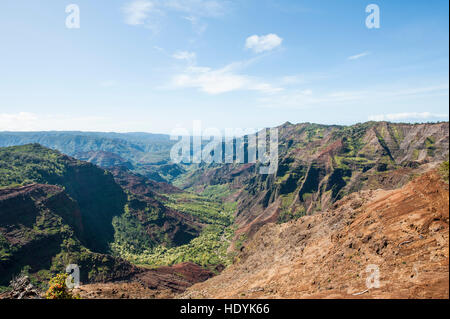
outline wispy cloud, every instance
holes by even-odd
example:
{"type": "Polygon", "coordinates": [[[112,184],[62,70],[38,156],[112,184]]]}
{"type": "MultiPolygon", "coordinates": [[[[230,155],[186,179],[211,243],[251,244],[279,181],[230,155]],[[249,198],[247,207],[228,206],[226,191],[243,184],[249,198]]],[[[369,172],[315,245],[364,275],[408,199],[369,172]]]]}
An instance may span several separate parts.
{"type": "Polygon", "coordinates": [[[280,108],[294,108],[301,109],[320,106],[334,106],[366,103],[372,101],[396,101],[400,99],[439,96],[448,96],[448,83],[438,85],[422,87],[402,88],[371,88],[363,90],[347,91],[340,91],[316,92],[310,89],[304,89],[286,90],[278,94],[260,99],[261,107],[280,108]]]}
{"type": "Polygon", "coordinates": [[[26,112],[21,112],[17,113],[0,113],[0,131],[17,130],[29,130],[33,128],[33,125],[35,125],[38,119],[37,115],[32,113],[26,112]]]}
{"type": "Polygon", "coordinates": [[[251,36],[246,39],[245,47],[252,50],[256,53],[262,53],[260,52],[270,51],[281,45],[283,40],[282,38],[275,34],[268,34],[263,36],[253,35],[251,36]]]}
{"type": "Polygon", "coordinates": [[[351,60],[356,60],[369,55],[372,53],[370,52],[364,52],[362,53],[351,56],[350,56],[346,59],[351,60]]]}
{"type": "Polygon", "coordinates": [[[442,114],[426,112],[407,112],[403,113],[396,113],[386,114],[370,115],[367,120],[374,121],[392,121],[411,120],[415,120],[446,119],[450,118],[448,114],[442,114]]]}
{"type": "Polygon", "coordinates": [[[125,23],[132,25],[140,25],[144,24],[149,15],[151,11],[155,9],[155,5],[151,2],[146,0],[137,0],[127,4],[123,7],[123,11],[125,16],[125,23]]]}
{"type": "Polygon", "coordinates": [[[277,87],[260,79],[239,73],[238,69],[242,67],[246,63],[232,63],[222,68],[214,69],[208,67],[192,66],[188,67],[184,72],[173,77],[172,82],[172,87],[179,88],[195,88],[203,92],[210,94],[218,94],[241,90],[256,91],[271,94],[279,92],[283,90],[283,88],[277,87]]]}
{"type": "Polygon", "coordinates": [[[198,17],[194,16],[190,15],[192,16],[188,16],[184,18],[191,23],[193,29],[196,33],[200,35],[204,33],[206,30],[208,26],[207,24],[201,21],[200,20],[198,17]]]}
{"type": "Polygon", "coordinates": [[[159,2],[160,6],[163,6],[170,9],[189,14],[192,16],[209,17],[217,17],[223,15],[227,10],[227,1],[207,0],[164,0],[159,2]]]}
{"type": "MultiPolygon", "coordinates": [[[[91,130],[96,127],[99,128],[108,121],[112,122],[111,120],[105,117],[93,116],[84,116],[80,117],[74,116],[56,114],[50,115],[45,115],[26,112],[19,112],[17,113],[0,113],[0,131],[42,131],[51,129],[52,130],[91,130]]],[[[115,126],[108,122],[110,128],[115,126]]]]}
{"type": "Polygon", "coordinates": [[[194,63],[196,59],[196,54],[195,52],[183,51],[178,51],[173,54],[172,57],[178,60],[184,60],[190,63],[194,63]]]}
{"type": "Polygon", "coordinates": [[[170,12],[187,15],[183,18],[190,22],[195,32],[199,34],[203,33],[207,29],[207,24],[199,20],[202,18],[212,18],[221,16],[227,12],[227,1],[205,0],[134,0],[126,4],[122,9],[126,23],[134,26],[143,25],[151,29],[156,32],[159,31],[161,19],[170,12]]]}

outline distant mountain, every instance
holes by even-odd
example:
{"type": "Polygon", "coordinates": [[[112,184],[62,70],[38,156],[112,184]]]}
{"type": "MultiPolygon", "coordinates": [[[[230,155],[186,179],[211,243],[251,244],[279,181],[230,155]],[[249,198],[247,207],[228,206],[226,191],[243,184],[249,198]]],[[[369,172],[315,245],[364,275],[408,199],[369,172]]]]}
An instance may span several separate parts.
{"type": "Polygon", "coordinates": [[[149,164],[162,162],[168,162],[170,149],[175,142],[170,140],[170,135],[143,133],[110,133],[94,132],[62,131],[49,131],[47,132],[0,132],[0,147],[38,143],[44,146],[61,151],[63,153],[72,156],[94,151],[101,151],[117,155],[126,161],[149,164]]]}
{"type": "Polygon", "coordinates": [[[79,152],[74,154],[74,157],[80,160],[92,163],[96,165],[104,168],[117,167],[125,167],[130,170],[133,166],[130,162],[124,159],[118,155],[114,153],[103,151],[89,151],[87,152],[79,152]]]}
{"type": "MultiPolygon", "coordinates": [[[[111,279],[127,276],[141,270],[130,264],[160,266],[189,262],[217,271],[234,262],[239,267],[254,267],[244,261],[248,243],[286,252],[283,256],[293,257],[293,245],[250,241],[271,223],[290,225],[299,218],[298,230],[303,233],[305,220],[320,220],[324,227],[317,230],[334,235],[334,216],[340,213],[341,203],[350,201],[342,227],[346,227],[359,207],[352,199],[367,191],[399,189],[416,177],[439,167],[449,157],[449,123],[401,124],[382,122],[369,122],[348,126],[286,123],[279,127],[278,171],[271,175],[259,174],[260,163],[179,165],[166,161],[171,145],[166,136],[156,136],[139,133],[129,134],[62,132],[18,133],[0,133],[0,143],[23,143],[33,138],[93,163],[84,162],[37,144],[0,148],[0,270],[9,277],[25,266],[30,266],[34,275],[47,274],[72,261],[94,269],[88,280],[111,279]],[[155,154],[162,155],[163,160],[156,162],[155,154]]],[[[418,188],[421,181],[430,186],[437,178],[433,175],[394,194],[400,196],[402,191],[409,191],[408,203],[414,200],[414,190],[418,188]]],[[[284,226],[270,226],[277,232],[283,233],[284,226]]],[[[424,202],[434,213],[431,199],[424,202]]],[[[406,225],[402,216],[395,216],[397,221],[406,225]]],[[[257,257],[259,248],[250,252],[257,257]]],[[[278,236],[269,234],[270,241],[278,236]]]]}

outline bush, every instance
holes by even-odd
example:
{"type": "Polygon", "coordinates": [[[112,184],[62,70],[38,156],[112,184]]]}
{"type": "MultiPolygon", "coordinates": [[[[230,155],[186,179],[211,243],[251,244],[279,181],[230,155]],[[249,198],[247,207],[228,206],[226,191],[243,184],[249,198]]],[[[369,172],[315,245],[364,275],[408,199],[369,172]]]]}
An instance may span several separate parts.
{"type": "Polygon", "coordinates": [[[439,170],[443,178],[446,182],[449,182],[449,161],[445,161],[440,165],[439,170]]]}
{"type": "Polygon", "coordinates": [[[46,299],[79,299],[81,298],[77,295],[72,294],[72,293],[66,285],[66,279],[67,279],[69,275],[65,273],[60,273],[51,279],[49,283],[49,287],[45,295],[46,299]]]}

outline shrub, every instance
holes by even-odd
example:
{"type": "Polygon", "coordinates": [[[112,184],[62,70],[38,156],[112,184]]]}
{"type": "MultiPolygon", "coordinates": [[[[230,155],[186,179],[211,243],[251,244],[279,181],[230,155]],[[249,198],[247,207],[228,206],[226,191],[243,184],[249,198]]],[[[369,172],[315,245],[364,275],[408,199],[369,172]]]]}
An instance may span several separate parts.
{"type": "Polygon", "coordinates": [[[60,273],[51,279],[49,283],[49,287],[45,295],[46,299],[80,299],[79,295],[74,295],[69,289],[66,285],[66,279],[67,279],[69,275],[65,273],[60,273]]]}
{"type": "Polygon", "coordinates": [[[449,161],[445,161],[440,165],[439,170],[443,178],[446,182],[449,182],[449,161]]]}

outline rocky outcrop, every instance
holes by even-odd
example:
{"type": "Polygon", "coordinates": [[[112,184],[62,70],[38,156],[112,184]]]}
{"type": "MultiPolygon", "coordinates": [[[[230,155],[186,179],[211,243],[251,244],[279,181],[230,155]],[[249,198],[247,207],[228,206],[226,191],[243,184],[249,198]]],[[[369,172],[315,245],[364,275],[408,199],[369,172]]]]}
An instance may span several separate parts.
{"type": "Polygon", "coordinates": [[[17,299],[41,299],[42,292],[37,289],[31,282],[30,278],[25,275],[20,275],[12,280],[10,283],[11,290],[7,293],[0,297],[0,298],[17,299]]]}

